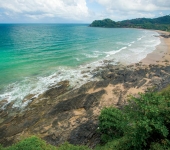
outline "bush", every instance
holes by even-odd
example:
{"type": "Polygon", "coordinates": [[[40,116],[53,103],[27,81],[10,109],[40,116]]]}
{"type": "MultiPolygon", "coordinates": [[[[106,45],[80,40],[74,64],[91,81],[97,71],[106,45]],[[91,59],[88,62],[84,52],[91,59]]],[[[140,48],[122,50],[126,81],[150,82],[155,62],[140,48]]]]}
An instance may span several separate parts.
{"type": "Polygon", "coordinates": [[[70,144],[67,142],[63,144],[56,150],[91,150],[86,146],[77,146],[70,144]]]}
{"type": "Polygon", "coordinates": [[[111,108],[106,108],[101,111],[101,115],[99,117],[99,131],[102,132],[102,136],[101,138],[104,143],[109,141],[110,140],[120,137],[123,135],[123,116],[121,111],[115,108],[109,107],[111,108]]]}
{"type": "Polygon", "coordinates": [[[170,115],[169,117],[170,111],[170,105],[169,107],[170,98],[169,89],[168,92],[164,90],[163,92],[159,93],[149,92],[144,94],[140,94],[139,98],[131,97],[131,98],[127,106],[126,106],[121,110],[114,108],[105,108],[101,113],[99,120],[100,121],[99,125],[100,129],[99,129],[102,134],[102,138],[105,143],[108,139],[113,141],[116,137],[117,145],[115,142],[111,142],[113,146],[119,145],[123,145],[123,149],[138,149],[136,150],[144,149],[148,149],[152,146],[153,148],[153,143],[156,143],[164,147],[169,147],[169,141],[170,115]],[[123,138],[125,140],[119,140],[123,138]]]}
{"type": "Polygon", "coordinates": [[[5,148],[3,148],[0,144],[0,150],[91,150],[86,146],[75,146],[68,143],[67,142],[63,144],[59,147],[56,147],[46,143],[45,141],[35,136],[31,136],[33,137],[27,138],[9,147],[5,148]]]}
{"type": "Polygon", "coordinates": [[[53,146],[46,143],[46,142],[35,136],[32,136],[32,137],[25,139],[21,141],[20,142],[13,145],[9,147],[2,149],[5,150],[57,150],[56,147],[53,146]]]}

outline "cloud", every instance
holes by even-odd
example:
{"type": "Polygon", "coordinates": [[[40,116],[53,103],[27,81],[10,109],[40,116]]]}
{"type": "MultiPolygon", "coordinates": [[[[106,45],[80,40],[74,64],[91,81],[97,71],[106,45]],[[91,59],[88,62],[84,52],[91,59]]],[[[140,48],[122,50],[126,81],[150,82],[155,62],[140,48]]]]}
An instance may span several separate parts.
{"type": "Polygon", "coordinates": [[[14,15],[21,15],[36,19],[44,17],[57,17],[75,20],[80,20],[89,16],[89,11],[87,6],[86,5],[86,1],[84,0],[4,0],[0,0],[0,8],[5,10],[5,11],[14,15]]]}
{"type": "Polygon", "coordinates": [[[153,18],[158,16],[157,13],[159,11],[169,11],[170,9],[170,0],[113,0],[93,0],[103,6],[105,9],[105,13],[103,14],[107,14],[108,18],[110,18],[117,21],[117,20],[121,20],[128,19],[145,17],[148,18],[153,18]]]}
{"type": "Polygon", "coordinates": [[[115,1],[109,0],[96,0],[96,2],[97,2],[104,6],[108,9],[118,10],[129,11],[147,11],[149,12],[159,10],[169,10],[170,8],[170,1],[168,0],[127,0],[129,1],[121,0],[113,0],[115,1]]]}
{"type": "Polygon", "coordinates": [[[136,18],[145,17],[152,18],[160,16],[160,11],[163,14],[170,14],[170,0],[0,0],[0,22],[4,22],[8,21],[15,22],[54,22],[91,22],[94,20],[99,19],[110,18],[116,21],[120,20],[136,18]]]}

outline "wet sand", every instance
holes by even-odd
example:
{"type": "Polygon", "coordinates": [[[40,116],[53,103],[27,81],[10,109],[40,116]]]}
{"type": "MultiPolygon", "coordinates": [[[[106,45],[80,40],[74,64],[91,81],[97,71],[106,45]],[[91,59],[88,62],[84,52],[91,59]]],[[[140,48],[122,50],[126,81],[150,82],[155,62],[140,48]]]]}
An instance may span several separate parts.
{"type": "Polygon", "coordinates": [[[160,34],[159,38],[160,37],[161,42],[152,53],[148,54],[147,57],[140,61],[142,62],[142,63],[147,65],[152,64],[167,65],[169,63],[170,59],[170,38],[166,38],[161,36],[162,35],[169,35],[170,33],[164,31],[154,30],[160,34]]]}

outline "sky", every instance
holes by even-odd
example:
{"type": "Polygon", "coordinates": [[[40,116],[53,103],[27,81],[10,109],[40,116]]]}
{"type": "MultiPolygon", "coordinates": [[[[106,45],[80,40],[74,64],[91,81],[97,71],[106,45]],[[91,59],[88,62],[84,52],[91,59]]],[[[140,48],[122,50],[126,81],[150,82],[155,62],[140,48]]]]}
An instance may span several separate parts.
{"type": "Polygon", "coordinates": [[[94,20],[99,20],[109,18],[115,21],[119,21],[127,19],[138,18],[143,18],[141,17],[150,18],[154,18],[170,14],[170,0],[0,0],[0,23],[90,23],[94,20]]]}

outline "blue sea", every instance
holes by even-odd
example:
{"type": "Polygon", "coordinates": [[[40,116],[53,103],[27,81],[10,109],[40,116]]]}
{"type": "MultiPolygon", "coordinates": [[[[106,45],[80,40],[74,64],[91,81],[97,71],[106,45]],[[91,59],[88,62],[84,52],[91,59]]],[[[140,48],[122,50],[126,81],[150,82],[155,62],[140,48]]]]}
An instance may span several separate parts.
{"type": "Polygon", "coordinates": [[[119,62],[127,64],[138,62],[147,56],[147,54],[155,50],[155,48],[160,42],[159,37],[155,37],[159,34],[157,32],[147,30],[114,28],[96,28],[88,27],[88,24],[0,24],[0,100],[6,100],[9,102],[15,101],[13,107],[23,107],[27,104],[22,102],[25,97],[30,94],[37,96],[63,80],[69,80],[72,87],[82,84],[93,79],[91,72],[86,72],[87,78],[82,77],[86,74],[80,73],[84,70],[92,71],[97,66],[103,65],[103,60],[114,60],[114,63],[119,62]]]}

